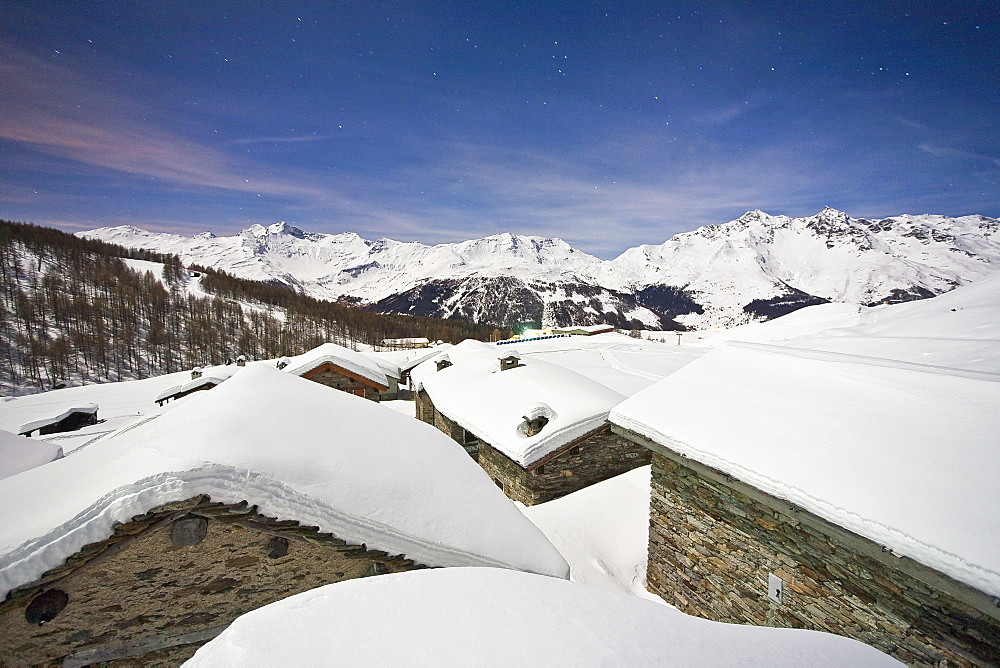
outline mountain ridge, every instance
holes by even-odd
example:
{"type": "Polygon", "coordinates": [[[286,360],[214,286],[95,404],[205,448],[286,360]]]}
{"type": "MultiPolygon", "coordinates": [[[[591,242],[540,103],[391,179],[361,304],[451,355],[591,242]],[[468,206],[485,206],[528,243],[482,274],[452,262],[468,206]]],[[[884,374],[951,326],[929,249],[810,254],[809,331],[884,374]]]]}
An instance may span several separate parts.
{"type": "Polygon", "coordinates": [[[351,302],[386,312],[457,317],[507,326],[528,322],[563,325],[609,322],[620,327],[674,328],[731,325],[774,316],[800,306],[829,301],[861,303],[918,298],[939,294],[1000,269],[999,220],[982,216],[901,215],[869,221],[828,207],[813,216],[792,217],[751,210],[734,220],[677,234],[658,245],[647,244],[630,248],[611,260],[601,260],[557,238],[502,233],[460,242],[434,245],[388,239],[367,240],[352,232],[333,234],[306,232],[284,221],[265,226],[255,224],[231,238],[204,233],[193,237],[147,232],[131,226],[98,229],[78,234],[119,244],[178,254],[184,261],[219,268],[245,278],[283,284],[319,298],[351,302]],[[500,307],[500,294],[511,300],[508,308],[500,307]]]}

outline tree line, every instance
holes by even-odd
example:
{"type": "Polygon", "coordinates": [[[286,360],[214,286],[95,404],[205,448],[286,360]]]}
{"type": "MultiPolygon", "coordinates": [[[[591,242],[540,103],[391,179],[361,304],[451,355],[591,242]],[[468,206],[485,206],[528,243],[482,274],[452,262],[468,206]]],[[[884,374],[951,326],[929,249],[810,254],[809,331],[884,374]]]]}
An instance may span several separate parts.
{"type": "Polygon", "coordinates": [[[455,342],[467,338],[487,339],[498,334],[493,327],[463,321],[376,314],[355,306],[315,299],[284,287],[237,278],[222,271],[201,267],[185,268],[177,256],[129,248],[30,224],[0,221],[0,386],[4,394],[86,383],[149,377],[202,365],[224,363],[242,354],[252,360],[299,354],[328,340],[348,346],[355,342],[376,345],[384,338],[420,337],[455,342]],[[159,275],[127,262],[139,259],[164,265],[159,275]],[[186,289],[195,280],[206,295],[200,296],[186,289]]]}

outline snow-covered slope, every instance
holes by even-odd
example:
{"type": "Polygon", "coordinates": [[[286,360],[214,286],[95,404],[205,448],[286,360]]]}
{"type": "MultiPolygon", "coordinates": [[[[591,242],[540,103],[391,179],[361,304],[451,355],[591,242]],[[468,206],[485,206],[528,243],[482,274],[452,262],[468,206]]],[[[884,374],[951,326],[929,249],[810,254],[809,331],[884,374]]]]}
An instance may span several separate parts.
{"type": "Polygon", "coordinates": [[[752,323],[706,335],[699,343],[709,348],[727,341],[776,343],[797,348],[837,352],[944,367],[1000,374],[1000,274],[994,274],[934,298],[898,304],[863,307],[847,304],[826,304],[809,307],[765,323],[752,323]]]}
{"type": "Polygon", "coordinates": [[[199,650],[185,666],[250,666],[343,664],[357,666],[832,666],[899,666],[894,659],[857,641],[816,631],[724,624],[690,616],[663,605],[562,580],[486,568],[451,568],[359,579],[318,588],[258,609],[237,619],[225,632],[199,650]]]}
{"type": "Polygon", "coordinates": [[[254,225],[233,237],[216,237],[210,233],[189,237],[151,233],[129,226],[97,229],[80,234],[131,247],[141,247],[180,255],[184,261],[223,269],[245,278],[284,283],[326,300],[347,299],[371,304],[383,311],[470,319],[512,326],[526,320],[561,325],[607,322],[628,328],[634,319],[651,328],[669,328],[675,315],[687,325],[735,324],[782,314],[801,306],[829,301],[864,303],[932,296],[1000,269],[999,221],[979,216],[952,218],[937,215],[903,216],[871,221],[828,208],[811,217],[793,218],[752,211],[731,222],[679,234],[658,246],[638,246],[607,262],[577,250],[561,240],[504,233],[480,239],[433,246],[382,239],[370,242],[350,232],[336,235],[307,233],[282,222],[267,226],[254,225]]]}

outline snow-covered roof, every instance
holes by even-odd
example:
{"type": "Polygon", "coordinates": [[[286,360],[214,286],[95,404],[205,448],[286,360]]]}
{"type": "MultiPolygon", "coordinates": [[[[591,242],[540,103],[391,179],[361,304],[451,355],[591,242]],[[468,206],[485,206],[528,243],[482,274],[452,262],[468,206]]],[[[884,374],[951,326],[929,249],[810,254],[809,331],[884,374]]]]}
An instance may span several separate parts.
{"type": "Polygon", "coordinates": [[[62,412],[56,415],[38,419],[22,424],[18,429],[18,434],[25,434],[56,423],[66,418],[75,413],[97,414],[99,407],[96,403],[85,403],[65,408],[62,412]]]}
{"type": "Polygon", "coordinates": [[[215,386],[230,378],[231,376],[242,368],[234,365],[212,367],[211,371],[204,372],[199,376],[179,385],[173,385],[160,392],[153,401],[161,401],[178,394],[182,394],[210,386],[215,386]]]}
{"type": "Polygon", "coordinates": [[[220,384],[229,378],[243,367],[233,365],[213,367],[210,371],[204,372],[200,376],[183,383],[171,386],[161,391],[154,399],[155,403],[179,394],[183,394],[209,386],[215,386],[220,384]]]}
{"type": "Polygon", "coordinates": [[[995,502],[1000,456],[996,435],[1000,432],[1000,374],[958,370],[875,358],[747,343],[728,343],[717,348],[662,381],[626,400],[611,413],[610,420],[692,459],[701,462],[948,575],[990,595],[1000,595],[1000,513],[995,502]]]}
{"type": "Polygon", "coordinates": [[[266,514],[316,526],[346,540],[407,557],[431,566],[493,565],[565,577],[569,567],[547,540],[517,509],[466,454],[437,429],[366,400],[280,372],[269,365],[250,365],[214,390],[162,412],[158,417],[92,444],[52,463],[0,481],[0,594],[40,576],[86,544],[107,538],[114,524],[167,502],[207,493],[216,501],[230,503],[246,500],[266,514]]]}
{"type": "Polygon", "coordinates": [[[516,368],[500,371],[499,359],[507,353],[503,349],[473,341],[465,341],[448,351],[453,365],[424,379],[423,387],[439,411],[522,466],[528,466],[563,446],[603,425],[610,410],[625,397],[603,385],[563,367],[540,360],[529,359],[516,368]],[[548,421],[537,434],[528,437],[523,430],[525,418],[545,417],[548,421]]]}
{"type": "Polygon", "coordinates": [[[437,373],[437,364],[439,360],[445,359],[452,363],[460,363],[465,359],[478,359],[482,357],[491,355],[498,359],[504,351],[493,344],[483,342],[472,339],[466,339],[456,345],[436,348],[432,354],[428,355],[418,364],[412,368],[410,375],[411,387],[417,390],[423,389],[424,380],[437,373]]]}
{"type": "Polygon", "coordinates": [[[725,624],[687,615],[667,606],[577,583],[485,567],[417,571],[346,581],[314,589],[257,609],[237,618],[221,635],[199,649],[185,667],[236,665],[243,666],[314,665],[320,656],[346,665],[369,666],[706,666],[899,666],[895,660],[862,642],[818,631],[725,624]]]}
{"type": "Polygon", "coordinates": [[[375,360],[363,354],[333,343],[325,343],[301,355],[290,358],[290,364],[282,371],[295,375],[301,375],[325,363],[330,363],[381,386],[387,388],[389,384],[385,373],[375,360]]]}
{"type": "Polygon", "coordinates": [[[63,456],[62,448],[54,444],[0,430],[0,480],[55,460],[63,456]]]}

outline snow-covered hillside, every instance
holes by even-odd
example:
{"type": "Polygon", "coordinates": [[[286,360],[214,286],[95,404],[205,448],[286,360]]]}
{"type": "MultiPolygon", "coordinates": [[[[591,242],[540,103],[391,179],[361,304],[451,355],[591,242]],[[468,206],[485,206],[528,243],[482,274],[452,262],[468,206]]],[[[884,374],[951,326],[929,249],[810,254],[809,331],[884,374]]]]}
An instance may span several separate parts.
{"type": "Polygon", "coordinates": [[[95,229],[81,235],[123,245],[179,254],[184,262],[216,267],[245,278],[287,284],[321,299],[362,301],[387,312],[462,318],[511,326],[527,321],[564,325],[607,321],[627,328],[635,320],[651,328],[669,328],[675,318],[689,326],[731,325],[781,315],[801,306],[829,301],[862,303],[928,297],[1000,270],[1000,241],[995,238],[1000,221],[980,216],[905,215],[879,220],[855,219],[829,208],[811,217],[793,218],[752,211],[731,222],[679,234],[659,246],[645,245],[627,250],[614,260],[603,260],[577,250],[561,240],[504,233],[480,239],[433,246],[382,239],[370,241],[353,234],[310,234],[283,222],[268,226],[254,225],[234,237],[217,237],[210,233],[189,237],[148,232],[129,226],[95,229]]]}

